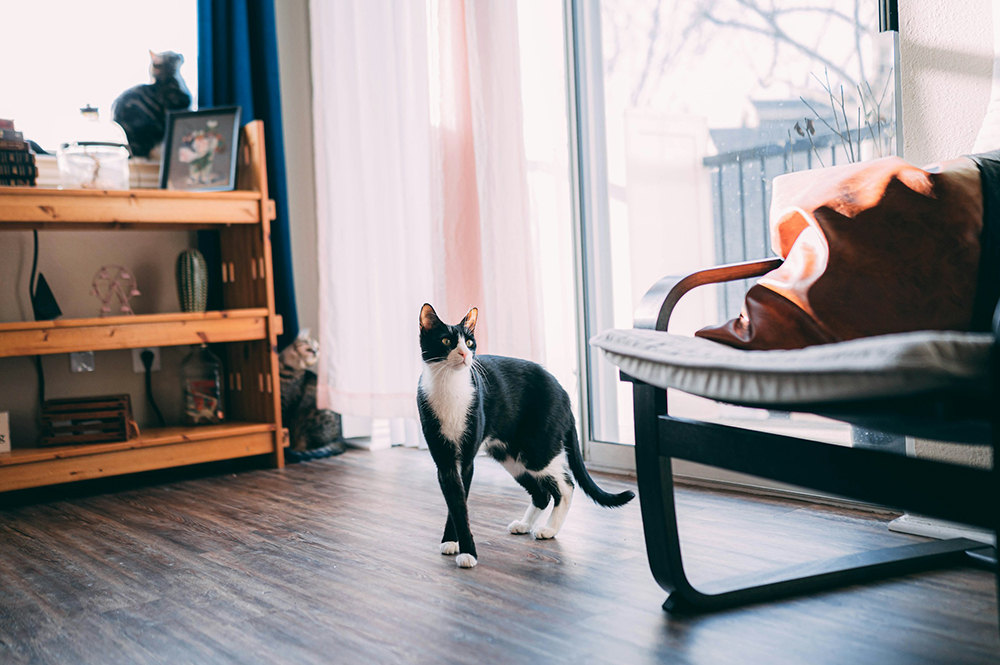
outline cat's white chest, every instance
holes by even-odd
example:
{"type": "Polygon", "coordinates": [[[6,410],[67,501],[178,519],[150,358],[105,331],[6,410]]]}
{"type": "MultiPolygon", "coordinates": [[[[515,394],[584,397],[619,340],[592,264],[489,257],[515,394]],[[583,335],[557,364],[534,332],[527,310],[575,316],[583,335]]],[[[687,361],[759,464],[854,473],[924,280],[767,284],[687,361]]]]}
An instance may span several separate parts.
{"type": "Polygon", "coordinates": [[[421,376],[420,384],[429,405],[440,424],[441,434],[448,440],[457,445],[461,442],[467,426],[467,419],[475,394],[475,388],[472,381],[471,372],[467,369],[455,371],[450,368],[435,369],[426,365],[421,376]]]}

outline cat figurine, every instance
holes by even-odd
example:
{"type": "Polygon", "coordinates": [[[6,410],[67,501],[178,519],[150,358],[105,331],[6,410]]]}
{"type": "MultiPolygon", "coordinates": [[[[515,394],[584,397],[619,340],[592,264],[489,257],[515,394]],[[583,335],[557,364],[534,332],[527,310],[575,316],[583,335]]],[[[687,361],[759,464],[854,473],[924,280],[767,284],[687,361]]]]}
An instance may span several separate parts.
{"type": "Polygon", "coordinates": [[[189,110],[191,103],[191,96],[179,72],[180,65],[185,61],[182,55],[169,51],[158,53],[150,52],[150,69],[151,83],[133,86],[118,96],[112,106],[113,120],[123,127],[133,156],[147,157],[152,149],[164,139],[167,112],[189,110]]]}
{"type": "Polygon", "coordinates": [[[473,475],[473,462],[480,448],[501,464],[532,497],[524,516],[507,526],[511,534],[530,534],[538,540],[556,537],[566,517],[574,491],[574,477],[586,495],[603,507],[619,507],[635,497],[631,490],[612,495],[599,488],[585,469],[569,397],[554,377],[538,364],[520,359],[487,355],[477,356],[474,334],[479,311],[473,307],[457,326],[442,323],[432,306],[424,303],[419,319],[423,368],[418,387],[417,400],[422,429],[438,472],[438,479],[449,513],[439,552],[445,555],[457,554],[456,564],[464,569],[477,565],[477,554],[467,512],[467,499],[473,475]],[[539,520],[551,501],[553,508],[545,525],[539,520]]]}
{"type": "Polygon", "coordinates": [[[303,329],[298,336],[279,356],[282,421],[289,431],[290,445],[285,451],[286,461],[295,462],[328,457],[344,452],[345,444],[342,434],[342,420],[339,414],[329,410],[317,408],[317,376],[311,369],[319,360],[319,343],[310,338],[308,329],[303,329]]]}

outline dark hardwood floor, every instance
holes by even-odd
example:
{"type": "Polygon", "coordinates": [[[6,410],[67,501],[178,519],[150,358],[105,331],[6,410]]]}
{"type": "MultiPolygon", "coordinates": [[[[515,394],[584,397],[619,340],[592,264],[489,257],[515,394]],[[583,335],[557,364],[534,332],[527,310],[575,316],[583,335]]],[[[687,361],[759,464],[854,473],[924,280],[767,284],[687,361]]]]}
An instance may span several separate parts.
{"type": "MultiPolygon", "coordinates": [[[[616,512],[599,508],[578,492],[565,527],[554,542],[507,534],[506,525],[524,512],[526,496],[498,465],[483,458],[478,466],[469,505],[481,560],[475,569],[463,570],[437,551],[446,512],[427,453],[397,449],[377,453],[349,452],[339,458],[273,470],[214,475],[191,471],[162,485],[93,486],[44,503],[29,503],[0,510],[0,663],[362,663],[422,662],[515,663],[971,663],[1000,661],[993,575],[972,568],[933,573],[706,616],[675,618],[659,609],[664,597],[648,573],[637,501],[616,512]]],[[[866,513],[689,488],[680,492],[685,551],[696,581],[916,540],[887,532],[884,522],[866,513]]],[[[631,484],[605,476],[598,481],[612,492],[631,484]]]]}

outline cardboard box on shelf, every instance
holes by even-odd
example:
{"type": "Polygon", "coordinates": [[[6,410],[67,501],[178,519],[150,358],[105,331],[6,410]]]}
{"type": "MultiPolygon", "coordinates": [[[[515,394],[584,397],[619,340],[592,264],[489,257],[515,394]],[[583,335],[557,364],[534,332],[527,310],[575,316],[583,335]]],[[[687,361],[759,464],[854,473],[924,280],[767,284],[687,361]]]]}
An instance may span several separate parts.
{"type": "Polygon", "coordinates": [[[9,430],[9,412],[0,412],[0,453],[10,452],[11,448],[9,430]]]}

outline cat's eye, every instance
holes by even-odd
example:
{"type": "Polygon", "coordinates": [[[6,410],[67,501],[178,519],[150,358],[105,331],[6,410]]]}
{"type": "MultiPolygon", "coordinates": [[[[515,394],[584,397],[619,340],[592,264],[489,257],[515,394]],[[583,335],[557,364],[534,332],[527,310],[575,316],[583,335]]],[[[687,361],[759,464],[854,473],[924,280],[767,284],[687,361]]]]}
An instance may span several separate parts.
{"type": "Polygon", "coordinates": [[[448,338],[443,338],[441,341],[444,346],[450,346],[451,344],[451,340],[448,338]]]}
{"type": "Polygon", "coordinates": [[[466,340],[466,342],[467,346],[471,348],[473,346],[473,342],[470,338],[470,340],[466,340]]]}

